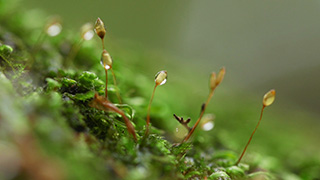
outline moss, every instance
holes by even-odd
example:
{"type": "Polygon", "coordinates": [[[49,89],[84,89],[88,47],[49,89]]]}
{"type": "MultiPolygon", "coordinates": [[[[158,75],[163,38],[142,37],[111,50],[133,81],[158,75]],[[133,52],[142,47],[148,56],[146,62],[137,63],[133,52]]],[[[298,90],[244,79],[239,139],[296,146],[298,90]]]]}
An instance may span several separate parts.
{"type": "MultiPolygon", "coordinates": [[[[71,36],[65,31],[56,37],[45,37],[42,41],[38,42],[29,37],[43,36],[39,32],[21,23],[21,16],[9,16],[8,11],[0,6],[0,13],[8,16],[0,31],[0,63],[1,67],[0,78],[0,134],[2,141],[9,145],[9,149],[21,155],[19,161],[30,166],[24,166],[13,174],[8,171],[0,176],[6,178],[10,177],[30,179],[38,175],[33,175],[30,163],[34,161],[38,167],[47,167],[53,170],[47,175],[54,177],[58,174],[67,179],[103,179],[107,177],[113,179],[241,179],[262,177],[266,179],[274,178],[273,172],[264,172],[258,169],[257,165],[241,163],[234,167],[238,154],[231,150],[226,150],[226,144],[233,142],[218,142],[222,134],[203,138],[204,135],[189,142],[175,144],[170,140],[175,138],[169,129],[158,129],[152,125],[150,135],[145,138],[145,123],[147,108],[148,98],[153,82],[152,78],[148,79],[145,74],[140,73],[138,65],[133,66],[128,71],[122,61],[116,61],[115,67],[119,67],[115,72],[119,81],[119,88],[108,84],[109,100],[117,103],[117,89],[123,97],[124,103],[114,105],[119,109],[129,118],[136,130],[138,142],[131,137],[122,118],[118,113],[96,109],[91,104],[95,94],[104,95],[104,73],[95,50],[100,48],[98,43],[89,43],[79,51],[71,63],[61,63],[68,58],[67,47],[71,48],[73,40],[81,37],[71,36]],[[33,143],[28,144],[20,143],[26,137],[33,143]],[[35,148],[34,152],[27,151],[28,148],[35,148]],[[13,25],[7,22],[13,22],[18,24],[13,25]]],[[[170,102],[157,102],[156,106],[151,113],[151,118],[158,127],[168,127],[160,124],[172,123],[162,111],[167,111],[176,106],[174,96],[170,102]]],[[[312,167],[307,166],[300,172],[303,177],[316,177],[319,167],[317,162],[312,162],[312,167]]],[[[274,165],[270,164],[265,171],[275,170],[274,165]]],[[[119,54],[120,60],[128,58],[119,54]]],[[[291,172],[287,172],[285,177],[289,177],[291,172]]],[[[3,0],[0,4],[6,4],[3,0]]],[[[19,12],[20,15],[27,12],[19,12]]],[[[12,11],[18,12],[18,9],[12,11]]]]}

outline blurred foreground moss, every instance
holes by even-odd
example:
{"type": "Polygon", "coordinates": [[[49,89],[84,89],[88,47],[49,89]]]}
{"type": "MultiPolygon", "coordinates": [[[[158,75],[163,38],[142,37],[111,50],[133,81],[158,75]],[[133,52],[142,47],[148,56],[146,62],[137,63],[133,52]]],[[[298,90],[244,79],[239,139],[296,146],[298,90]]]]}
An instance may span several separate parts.
{"type": "MultiPolygon", "coordinates": [[[[161,100],[156,102],[151,110],[151,117],[153,125],[145,142],[141,140],[145,132],[146,111],[153,80],[142,73],[139,65],[146,60],[140,56],[130,56],[123,50],[115,53],[114,70],[119,81],[119,87],[108,85],[109,98],[111,102],[118,102],[117,93],[118,88],[125,104],[116,104],[117,108],[122,110],[134,125],[139,142],[135,143],[127,131],[125,124],[122,119],[117,113],[98,110],[90,106],[95,93],[103,95],[105,84],[103,80],[104,72],[99,63],[99,41],[85,41],[70,62],[70,53],[74,47],[74,43],[80,41],[81,35],[64,29],[59,35],[52,37],[41,34],[42,29],[38,27],[39,23],[30,21],[30,17],[36,16],[40,23],[44,27],[45,18],[16,9],[13,1],[0,0],[0,66],[0,153],[0,179],[185,179],[315,179],[320,177],[320,160],[311,156],[299,156],[289,153],[290,158],[276,159],[278,158],[248,152],[249,162],[234,166],[239,154],[233,150],[237,140],[231,138],[225,129],[209,132],[196,132],[191,143],[184,143],[178,146],[171,139],[179,139],[169,126],[178,123],[168,118],[177,110],[184,109],[183,115],[194,111],[195,107],[177,106],[174,93],[168,95],[165,102],[161,100]],[[124,58],[132,61],[129,67],[123,62],[124,58]],[[43,36],[40,42],[39,36],[43,36]]],[[[217,114],[231,119],[235,118],[226,109],[217,109],[217,114]]],[[[251,119],[251,107],[235,116],[251,119]]],[[[226,126],[242,126],[236,122],[225,122],[226,126]]],[[[284,148],[274,153],[283,154],[289,149],[284,148]]],[[[288,142],[280,140],[285,147],[288,142]]],[[[137,54],[142,54],[142,50],[137,50],[137,54]]],[[[113,81],[111,76],[108,81],[113,81]]],[[[178,89],[174,91],[181,93],[178,89]]]]}

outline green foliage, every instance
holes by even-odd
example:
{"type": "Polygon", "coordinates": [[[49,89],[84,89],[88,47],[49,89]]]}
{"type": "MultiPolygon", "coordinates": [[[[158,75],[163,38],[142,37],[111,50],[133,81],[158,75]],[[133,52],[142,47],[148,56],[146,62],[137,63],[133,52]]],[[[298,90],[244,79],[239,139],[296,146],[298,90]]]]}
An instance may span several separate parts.
{"type": "Polygon", "coordinates": [[[209,176],[209,179],[214,180],[228,180],[232,179],[228,176],[228,174],[222,171],[218,171],[213,173],[209,176]]]}
{"type": "MultiPolygon", "coordinates": [[[[58,37],[48,37],[31,28],[32,24],[27,26],[19,21],[24,17],[8,16],[0,30],[0,63],[1,67],[0,78],[0,144],[7,144],[4,155],[10,155],[10,151],[19,154],[16,159],[10,156],[12,162],[22,162],[29,166],[15,165],[22,168],[13,173],[9,171],[0,172],[0,179],[8,179],[12,178],[29,179],[35,178],[32,174],[32,166],[39,168],[43,167],[53,170],[47,175],[53,177],[60,176],[66,179],[122,179],[251,179],[259,178],[274,179],[278,173],[286,177],[296,177],[293,173],[283,168],[280,164],[265,157],[257,158],[257,162],[241,163],[237,166],[234,165],[239,154],[227,149],[228,145],[234,143],[221,131],[216,134],[207,134],[199,132],[192,141],[180,144],[175,144],[170,140],[176,138],[166,124],[171,124],[171,120],[164,114],[176,106],[173,95],[168,95],[171,101],[157,102],[151,112],[151,121],[154,125],[149,136],[144,137],[146,113],[149,93],[154,82],[139,71],[139,63],[135,64],[128,71],[121,60],[130,57],[115,55],[119,61],[114,61],[115,72],[119,81],[119,89],[124,101],[124,104],[115,104],[117,108],[121,109],[130,120],[136,129],[138,142],[134,141],[130,135],[122,118],[117,112],[98,110],[90,105],[96,92],[103,96],[105,85],[103,70],[99,63],[99,56],[96,50],[100,48],[97,44],[84,42],[85,48],[81,48],[69,66],[62,62],[68,59],[68,53],[65,47],[71,47],[75,39],[81,38],[63,31],[58,37]],[[21,143],[28,136],[30,144],[21,143]],[[36,41],[37,37],[45,36],[41,41],[36,41]],[[6,34],[11,34],[13,38],[5,38],[6,34]],[[276,172],[281,168],[285,173],[276,172]],[[33,152],[26,151],[33,147],[33,152]],[[14,22],[18,23],[13,25],[7,22],[14,22]],[[261,171],[261,165],[266,169],[261,171]]],[[[303,166],[299,172],[304,179],[311,179],[319,176],[319,161],[305,161],[304,165],[295,164],[293,170],[303,166]]],[[[117,102],[116,91],[116,86],[108,85],[108,94],[110,102],[117,102]]],[[[7,10],[1,7],[7,2],[0,0],[0,14],[9,14],[7,10]]],[[[186,107],[185,113],[195,109],[186,107]]]]}

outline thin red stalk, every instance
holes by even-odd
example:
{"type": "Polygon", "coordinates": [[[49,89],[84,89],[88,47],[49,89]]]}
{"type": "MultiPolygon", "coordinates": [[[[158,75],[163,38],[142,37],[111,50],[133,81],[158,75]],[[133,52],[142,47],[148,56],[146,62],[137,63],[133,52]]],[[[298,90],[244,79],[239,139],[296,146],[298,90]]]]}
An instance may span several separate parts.
{"type": "Polygon", "coordinates": [[[102,48],[104,51],[105,47],[104,42],[104,38],[101,38],[102,42],[102,48]]]}
{"type": "Polygon", "coordinates": [[[130,120],[126,117],[125,113],[109,101],[104,97],[97,94],[95,94],[94,99],[91,103],[90,106],[100,110],[107,111],[111,110],[121,115],[123,118],[127,127],[129,133],[134,137],[135,141],[137,141],[137,138],[135,133],[135,129],[130,120]]]}
{"type": "Polygon", "coordinates": [[[257,125],[256,126],[253,132],[250,137],[248,142],[245,147],[240,157],[236,163],[237,166],[240,162],[246,151],[246,150],[250,143],[253,137],[253,136],[255,133],[261,121],[263,114],[264,108],[266,107],[264,104],[261,110],[260,118],[257,125]]]}
{"type": "Polygon", "coordinates": [[[158,85],[156,84],[153,90],[152,94],[148,107],[147,113],[146,128],[146,134],[145,132],[146,136],[149,132],[150,117],[150,114],[151,106],[154,96],[156,88],[158,85]]]}
{"type": "Polygon", "coordinates": [[[182,143],[187,141],[191,136],[200,122],[205,112],[206,108],[212,97],[214,93],[215,88],[214,90],[213,88],[209,94],[208,98],[205,104],[204,103],[204,107],[201,110],[200,116],[199,117],[195,124],[184,139],[183,139],[182,143]]]}
{"type": "Polygon", "coordinates": [[[108,71],[109,70],[105,69],[106,79],[105,93],[105,95],[106,99],[108,95],[107,84],[108,86],[108,71]]]}

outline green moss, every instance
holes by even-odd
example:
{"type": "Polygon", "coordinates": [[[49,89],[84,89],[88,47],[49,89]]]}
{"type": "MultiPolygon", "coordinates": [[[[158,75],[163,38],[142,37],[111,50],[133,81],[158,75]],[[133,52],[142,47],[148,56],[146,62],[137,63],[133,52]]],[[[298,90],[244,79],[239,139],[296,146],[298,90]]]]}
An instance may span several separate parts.
{"type": "Polygon", "coordinates": [[[217,171],[219,172],[212,173],[208,178],[208,179],[213,180],[231,180],[231,179],[228,175],[227,173],[226,175],[226,173],[222,171],[217,171]]]}
{"type": "Polygon", "coordinates": [[[226,173],[233,179],[243,179],[245,176],[244,170],[243,170],[240,168],[236,166],[233,166],[226,168],[226,173]]]}
{"type": "MultiPolygon", "coordinates": [[[[115,71],[119,85],[117,90],[112,84],[108,84],[108,94],[110,102],[118,102],[115,92],[119,91],[125,103],[114,105],[124,112],[135,127],[138,141],[136,143],[129,133],[122,117],[117,113],[107,110],[103,111],[92,107],[92,102],[95,92],[103,96],[105,89],[104,71],[99,63],[97,55],[98,43],[85,43],[85,48],[81,49],[69,67],[65,67],[62,62],[68,58],[68,52],[63,48],[72,46],[73,42],[80,39],[74,33],[70,34],[64,32],[57,37],[46,37],[36,43],[35,37],[41,37],[41,29],[31,30],[32,24],[25,25],[21,22],[23,18],[22,14],[27,12],[20,11],[20,16],[8,16],[0,31],[0,63],[1,67],[0,78],[0,136],[6,144],[10,144],[10,150],[33,157],[35,161],[40,158],[43,164],[39,163],[39,167],[56,162],[60,168],[53,168],[53,174],[62,173],[68,179],[103,179],[107,177],[114,179],[205,179],[235,179],[258,178],[272,179],[277,169],[285,170],[278,161],[269,161],[263,166],[267,172],[259,172],[259,163],[265,162],[263,156],[253,163],[234,165],[239,155],[231,150],[226,150],[229,144],[234,144],[232,139],[225,138],[223,131],[203,132],[194,135],[193,141],[181,144],[174,144],[172,139],[176,139],[171,126],[173,121],[177,123],[171,116],[171,112],[180,108],[186,111],[181,113],[186,114],[195,109],[192,103],[188,106],[177,105],[174,94],[181,93],[181,89],[167,94],[168,98],[157,93],[159,97],[151,111],[152,126],[150,135],[144,139],[146,113],[148,101],[154,82],[153,76],[149,78],[144,74],[140,73],[139,64],[145,59],[136,58],[138,63],[132,63],[129,71],[123,63],[123,59],[135,59],[130,55],[122,55],[121,51],[115,55],[119,61],[115,61],[115,71]],[[36,145],[35,152],[43,152],[43,155],[34,156],[20,149],[14,138],[30,137],[36,145]],[[9,40],[4,38],[5,34],[11,34],[9,40]],[[18,23],[13,25],[7,22],[18,23]]],[[[319,173],[319,161],[303,164],[299,172],[302,177],[315,178],[319,173]]],[[[31,179],[26,173],[29,169],[23,166],[14,175],[5,173],[4,177],[11,175],[15,178],[31,179]]],[[[5,2],[0,0],[0,14],[9,13],[2,6],[5,2]]],[[[282,173],[289,177],[295,177],[289,173],[282,173]]],[[[109,75],[109,83],[113,79],[109,75]]],[[[26,159],[18,159],[27,163],[26,159]]],[[[141,50],[136,53],[143,54],[141,50]]],[[[44,17],[40,22],[45,22],[44,17]]]]}

